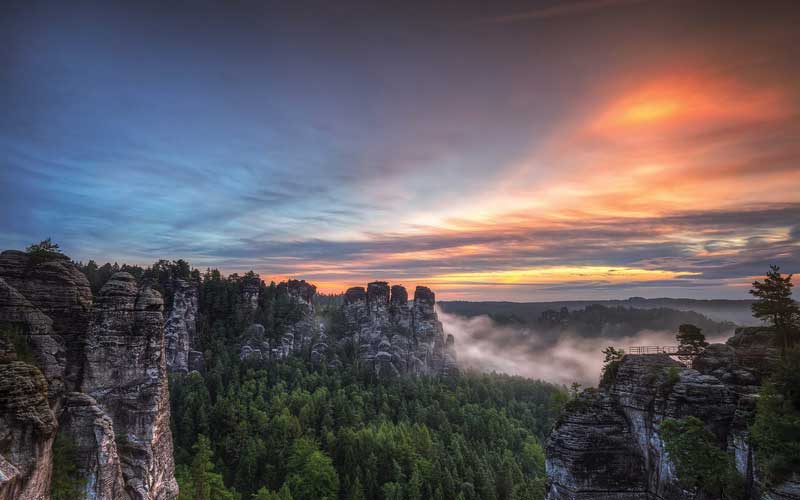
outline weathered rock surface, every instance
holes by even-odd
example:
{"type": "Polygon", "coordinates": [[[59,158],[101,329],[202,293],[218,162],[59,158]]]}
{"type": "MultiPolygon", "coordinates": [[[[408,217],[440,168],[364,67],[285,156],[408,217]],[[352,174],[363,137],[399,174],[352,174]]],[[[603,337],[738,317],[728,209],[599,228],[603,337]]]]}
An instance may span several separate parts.
{"type": "Polygon", "coordinates": [[[392,377],[404,374],[435,375],[457,373],[454,339],[451,335],[445,335],[435,309],[435,295],[427,287],[417,287],[413,301],[409,301],[406,289],[402,286],[379,281],[369,283],[367,287],[354,287],[346,290],[341,311],[344,321],[344,331],[336,330],[332,336],[326,331],[325,326],[317,320],[314,302],[317,287],[302,280],[291,280],[279,284],[276,290],[276,308],[288,307],[290,314],[281,316],[285,324],[280,325],[277,339],[268,339],[263,325],[252,323],[243,332],[239,357],[259,360],[278,359],[300,354],[305,355],[314,364],[336,368],[343,365],[338,355],[355,347],[359,363],[382,377],[392,377]]]}
{"type": "Polygon", "coordinates": [[[701,419],[718,440],[720,447],[731,453],[738,471],[752,491],[752,498],[800,498],[791,490],[797,486],[790,482],[762,493],[753,472],[754,468],[747,427],[754,410],[760,381],[776,358],[774,335],[762,328],[743,328],[725,344],[713,344],[693,360],[691,369],[665,355],[626,355],[621,362],[611,384],[598,390],[588,390],[570,404],[548,440],[546,455],[548,481],[547,500],[585,499],[626,500],[635,498],[681,500],[695,498],[678,485],[673,464],[665,451],[659,428],[665,419],[679,419],[691,416],[701,419]]]}
{"type": "MultiPolygon", "coordinates": [[[[0,277],[35,310],[31,314],[46,316],[50,321],[51,329],[42,329],[33,318],[26,318],[25,328],[34,346],[34,355],[44,363],[40,365],[48,380],[51,400],[57,403],[60,395],[75,388],[80,381],[82,365],[83,346],[82,342],[89,323],[92,295],[88,280],[64,255],[45,262],[35,262],[27,253],[12,250],[0,253],[0,277]]],[[[19,310],[16,305],[6,306],[6,314],[13,314],[13,310],[19,310]]],[[[27,305],[20,313],[28,316],[30,310],[27,305]]]]}
{"type": "Polygon", "coordinates": [[[57,427],[56,418],[49,406],[47,384],[45,377],[35,366],[21,361],[11,360],[12,356],[7,354],[5,358],[8,362],[0,363],[0,499],[40,499],[49,497],[52,462],[52,444],[57,427]]]}
{"type": "MultiPolygon", "coordinates": [[[[277,290],[279,300],[287,300],[293,304],[297,318],[288,325],[282,335],[279,356],[283,357],[301,352],[306,346],[310,347],[319,337],[319,329],[315,319],[315,313],[313,299],[316,293],[316,287],[303,280],[289,280],[278,285],[277,290]]],[[[318,356],[325,350],[317,346],[318,356]]]]}
{"type": "Polygon", "coordinates": [[[196,350],[197,344],[197,322],[199,302],[199,287],[198,283],[177,278],[171,286],[172,300],[170,306],[165,315],[164,336],[167,369],[171,372],[185,372],[203,365],[198,360],[203,354],[196,350]],[[194,359],[190,364],[190,357],[194,359]]]}
{"type": "Polygon", "coordinates": [[[260,360],[279,359],[309,351],[312,359],[315,363],[322,363],[328,355],[327,337],[315,318],[314,298],[317,288],[304,280],[288,280],[277,285],[277,307],[291,309],[291,314],[288,323],[283,325],[278,339],[268,339],[263,325],[256,323],[250,324],[243,333],[240,351],[240,357],[260,360]]]}
{"type": "Polygon", "coordinates": [[[734,336],[725,343],[734,348],[736,352],[738,365],[751,370],[761,378],[768,375],[780,358],[780,350],[775,333],[770,327],[746,327],[737,329],[734,336]]]}
{"type": "Polygon", "coordinates": [[[648,486],[645,465],[640,455],[637,443],[623,411],[611,395],[603,391],[584,391],[572,404],[571,409],[558,424],[558,432],[554,432],[548,444],[550,452],[546,464],[550,488],[548,498],[586,500],[599,498],[628,499],[643,499],[648,486]]]}
{"type": "Polygon", "coordinates": [[[62,432],[66,433],[74,444],[78,468],[84,473],[86,482],[86,498],[111,499],[126,498],[125,487],[113,423],[111,419],[95,400],[86,394],[74,392],[67,395],[61,419],[62,423],[62,432]]]}
{"type": "Polygon", "coordinates": [[[262,283],[260,277],[256,275],[246,275],[242,280],[242,285],[240,293],[238,313],[243,323],[247,323],[251,322],[258,307],[262,283]]]}
{"type": "Polygon", "coordinates": [[[404,374],[448,374],[457,371],[453,336],[445,336],[442,325],[435,311],[435,296],[430,289],[420,286],[416,288],[413,302],[409,302],[405,288],[399,285],[390,286],[385,282],[372,282],[366,287],[352,287],[345,293],[343,311],[348,328],[355,337],[361,363],[373,369],[378,376],[389,377],[404,374]]]}
{"type": "Polygon", "coordinates": [[[80,390],[93,398],[112,420],[115,434],[125,441],[117,446],[127,493],[133,499],[150,499],[173,498],[177,494],[172,453],[172,440],[169,425],[169,402],[164,347],[163,300],[159,292],[148,286],[139,287],[131,274],[121,272],[113,275],[100,291],[86,342],[86,367],[80,390]]]}
{"type": "Polygon", "coordinates": [[[14,343],[0,337],[0,499],[43,499],[49,496],[52,462],[52,445],[57,431],[70,439],[75,446],[78,469],[86,480],[85,497],[95,499],[170,499],[177,496],[177,485],[174,479],[164,347],[163,302],[159,293],[148,287],[139,287],[131,275],[118,272],[103,288],[94,307],[88,281],[65,256],[44,262],[34,262],[26,253],[11,251],[0,254],[0,323],[14,326],[17,347],[23,346],[31,362],[18,361],[14,343]]]}

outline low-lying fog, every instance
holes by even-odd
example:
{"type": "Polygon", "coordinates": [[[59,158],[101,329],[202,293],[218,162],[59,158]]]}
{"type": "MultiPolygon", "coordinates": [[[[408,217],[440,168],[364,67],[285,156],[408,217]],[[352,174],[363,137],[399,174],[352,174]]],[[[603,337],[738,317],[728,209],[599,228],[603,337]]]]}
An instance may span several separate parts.
{"type": "MultiPolygon", "coordinates": [[[[603,363],[602,349],[608,346],[620,348],[648,345],[676,345],[675,332],[644,330],[633,336],[612,338],[606,337],[579,337],[566,331],[559,338],[551,338],[528,327],[499,325],[485,315],[468,318],[437,311],[447,333],[455,336],[459,365],[465,368],[488,372],[495,371],[567,385],[577,382],[585,386],[597,386],[603,363]]],[[[730,334],[707,339],[710,343],[723,342],[734,332],[730,334]]]]}

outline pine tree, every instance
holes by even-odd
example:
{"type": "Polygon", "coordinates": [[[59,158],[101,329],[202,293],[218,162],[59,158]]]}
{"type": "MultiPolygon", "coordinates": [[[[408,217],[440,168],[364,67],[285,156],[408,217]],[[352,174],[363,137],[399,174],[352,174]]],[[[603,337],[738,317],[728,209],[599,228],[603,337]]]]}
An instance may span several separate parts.
{"type": "Polygon", "coordinates": [[[690,360],[692,356],[698,354],[708,346],[701,329],[693,324],[680,324],[676,338],[679,344],[680,358],[685,361],[690,360]]]}
{"type": "Polygon", "coordinates": [[[785,357],[787,351],[796,341],[798,327],[797,323],[800,316],[800,309],[796,301],[792,297],[792,275],[781,276],[780,267],[772,265],[764,281],[754,281],[750,294],[757,298],[756,302],[752,305],[752,309],[754,317],[770,322],[782,341],[782,356],[785,357]]]}

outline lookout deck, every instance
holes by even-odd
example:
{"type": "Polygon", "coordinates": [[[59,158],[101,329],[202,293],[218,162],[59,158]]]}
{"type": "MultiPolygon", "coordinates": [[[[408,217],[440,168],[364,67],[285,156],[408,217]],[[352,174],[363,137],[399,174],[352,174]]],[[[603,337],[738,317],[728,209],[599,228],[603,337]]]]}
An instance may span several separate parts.
{"type": "Polygon", "coordinates": [[[632,346],[622,349],[626,354],[645,355],[660,355],[664,354],[672,356],[693,356],[698,354],[698,352],[683,350],[681,350],[679,346],[671,345],[673,346],[632,346]]]}

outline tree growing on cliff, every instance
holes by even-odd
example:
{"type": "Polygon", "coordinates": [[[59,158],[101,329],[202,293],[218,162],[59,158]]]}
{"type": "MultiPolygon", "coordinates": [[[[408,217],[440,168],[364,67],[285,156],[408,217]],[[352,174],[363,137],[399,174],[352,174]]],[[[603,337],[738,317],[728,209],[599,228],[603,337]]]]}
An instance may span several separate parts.
{"type": "Polygon", "coordinates": [[[759,394],[755,419],[750,429],[758,466],[768,481],[774,484],[779,483],[794,473],[800,473],[800,349],[791,349],[777,365],[769,380],[764,384],[759,394]]]}
{"type": "Polygon", "coordinates": [[[32,264],[36,264],[52,260],[63,256],[58,244],[52,242],[51,238],[44,239],[38,243],[32,244],[26,248],[26,250],[30,256],[32,264]]]}
{"type": "Polygon", "coordinates": [[[758,299],[752,306],[753,316],[764,321],[768,321],[775,330],[781,341],[782,351],[782,356],[785,357],[786,351],[794,345],[798,336],[798,328],[797,322],[800,315],[800,308],[797,303],[792,297],[792,274],[784,276],[780,274],[780,267],[772,265],[763,281],[753,281],[753,288],[748,292],[758,299]]]}
{"type": "Polygon", "coordinates": [[[615,377],[621,361],[624,356],[624,351],[620,349],[617,349],[611,346],[609,346],[602,351],[604,355],[604,364],[602,370],[600,385],[602,387],[608,387],[613,381],[615,377]]]}
{"type": "Polygon", "coordinates": [[[79,497],[83,492],[86,481],[80,477],[77,465],[76,451],[74,443],[70,437],[60,431],[56,436],[52,447],[53,459],[51,487],[51,498],[54,500],[71,500],[79,497]]]}
{"type": "Polygon", "coordinates": [[[680,420],[668,419],[664,420],[661,427],[661,433],[667,453],[675,465],[676,475],[682,487],[696,492],[702,491],[714,497],[729,500],[743,499],[743,482],[735,468],[731,457],[717,445],[715,436],[705,428],[703,421],[693,416],[680,420]]]}
{"type": "Polygon", "coordinates": [[[693,324],[680,324],[676,338],[679,344],[680,358],[685,361],[690,360],[692,356],[698,354],[709,345],[706,341],[701,329],[693,324]]]}

